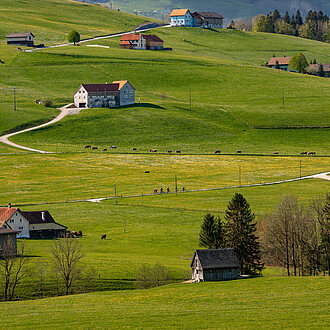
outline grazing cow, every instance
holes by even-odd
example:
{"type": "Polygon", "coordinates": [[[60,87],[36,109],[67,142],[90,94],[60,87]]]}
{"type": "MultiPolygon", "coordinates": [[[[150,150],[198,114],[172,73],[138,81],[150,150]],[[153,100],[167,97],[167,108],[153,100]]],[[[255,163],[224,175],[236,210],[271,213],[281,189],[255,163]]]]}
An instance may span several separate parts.
{"type": "Polygon", "coordinates": [[[98,147],[92,147],[92,150],[98,150],[98,147]]]}
{"type": "Polygon", "coordinates": [[[78,231],[80,232],[76,233],[76,237],[82,237],[82,231],[78,231]]]}
{"type": "Polygon", "coordinates": [[[157,149],[150,149],[149,152],[157,153],[157,149]]]}
{"type": "Polygon", "coordinates": [[[106,239],[106,234],[105,234],[101,236],[101,239],[106,239]]]}
{"type": "Polygon", "coordinates": [[[111,146],[112,149],[117,149],[117,146],[111,146]]]}
{"type": "Polygon", "coordinates": [[[301,152],[300,155],[307,155],[307,152],[301,152]]]}
{"type": "Polygon", "coordinates": [[[276,152],[273,152],[274,155],[278,155],[280,153],[276,152]]]}
{"type": "Polygon", "coordinates": [[[221,153],[220,150],[218,150],[214,152],[216,153],[214,154],[220,154],[221,153]]]}
{"type": "Polygon", "coordinates": [[[309,152],[308,155],[315,155],[315,152],[309,152]]]}
{"type": "Polygon", "coordinates": [[[240,150],[236,151],[236,154],[241,154],[242,152],[243,151],[240,150]]]}
{"type": "Polygon", "coordinates": [[[143,172],[146,173],[150,173],[150,171],[146,170],[148,171],[143,172]]]}
{"type": "Polygon", "coordinates": [[[83,148],[86,149],[90,149],[91,147],[91,145],[87,145],[83,148]]]}
{"type": "Polygon", "coordinates": [[[168,153],[172,153],[172,150],[168,150],[168,153]]]}
{"type": "Polygon", "coordinates": [[[103,152],[107,152],[107,149],[106,148],[101,151],[103,152]]]}
{"type": "Polygon", "coordinates": [[[176,150],[177,155],[178,154],[181,154],[181,151],[180,150],[176,150]]]}
{"type": "Polygon", "coordinates": [[[137,148],[132,148],[133,151],[137,151],[137,148]]]}

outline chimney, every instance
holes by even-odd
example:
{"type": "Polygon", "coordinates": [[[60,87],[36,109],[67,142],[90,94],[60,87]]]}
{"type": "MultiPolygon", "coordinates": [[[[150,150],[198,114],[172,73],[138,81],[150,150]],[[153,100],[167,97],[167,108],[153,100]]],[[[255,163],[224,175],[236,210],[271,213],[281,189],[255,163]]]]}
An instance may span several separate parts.
{"type": "Polygon", "coordinates": [[[45,212],[43,211],[41,212],[42,220],[45,221],[46,221],[46,219],[45,212]]]}
{"type": "Polygon", "coordinates": [[[11,203],[8,203],[8,210],[11,209],[11,203]]]}

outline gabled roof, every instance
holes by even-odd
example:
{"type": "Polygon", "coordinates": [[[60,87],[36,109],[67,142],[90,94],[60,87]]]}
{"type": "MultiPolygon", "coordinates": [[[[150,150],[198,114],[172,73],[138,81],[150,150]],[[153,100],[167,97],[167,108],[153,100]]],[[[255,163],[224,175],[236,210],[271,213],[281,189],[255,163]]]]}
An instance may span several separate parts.
{"type": "Polygon", "coordinates": [[[274,66],[276,65],[276,61],[278,61],[278,64],[281,65],[288,65],[291,58],[292,57],[272,57],[268,63],[267,65],[270,66],[274,66]]]}
{"type": "Polygon", "coordinates": [[[165,42],[157,36],[155,35],[143,35],[143,38],[149,41],[158,42],[165,42]]]}
{"type": "Polygon", "coordinates": [[[128,41],[123,41],[119,44],[124,45],[131,45],[130,41],[126,40],[128,41]]]}
{"type": "Polygon", "coordinates": [[[123,81],[113,81],[112,84],[118,84],[119,86],[119,88],[117,89],[121,90],[127,82],[134,90],[135,88],[127,81],[129,80],[125,80],[123,81]]]}
{"type": "Polygon", "coordinates": [[[170,15],[170,17],[175,16],[185,16],[188,11],[189,13],[189,9],[173,9],[170,15]]]}
{"type": "Polygon", "coordinates": [[[25,32],[27,33],[10,33],[6,35],[6,38],[18,38],[27,37],[31,35],[34,37],[33,33],[29,32],[25,32]]]}
{"type": "Polygon", "coordinates": [[[22,213],[27,219],[31,224],[44,223],[55,223],[55,222],[50,213],[46,210],[44,211],[22,211],[22,213]],[[44,212],[45,216],[45,221],[43,221],[42,216],[42,212],[44,212]]]}
{"type": "Polygon", "coordinates": [[[203,18],[212,18],[223,19],[223,16],[214,12],[194,12],[194,16],[199,16],[203,18]]]}
{"type": "Polygon", "coordinates": [[[123,41],[136,41],[140,39],[141,35],[142,34],[124,34],[121,38],[120,40],[123,41]]]}
{"type": "Polygon", "coordinates": [[[197,256],[203,269],[229,268],[239,268],[239,263],[236,254],[232,248],[227,248],[223,249],[199,249],[195,251],[194,256],[191,263],[191,268],[193,266],[193,262],[197,254],[197,256]]]}
{"type": "MultiPolygon", "coordinates": [[[[307,72],[317,72],[319,70],[320,64],[310,64],[307,69],[307,72]]],[[[324,72],[330,72],[330,64],[322,64],[322,65],[324,72]]]]}
{"type": "MultiPolygon", "coordinates": [[[[88,92],[94,92],[115,91],[119,91],[119,84],[115,84],[111,83],[113,84],[82,84],[81,86],[88,92]]],[[[79,87],[78,90],[80,89],[79,87]]]]}
{"type": "Polygon", "coordinates": [[[8,207],[0,207],[0,227],[9,220],[16,211],[20,211],[19,210],[18,208],[9,208],[8,210],[8,207]]]}

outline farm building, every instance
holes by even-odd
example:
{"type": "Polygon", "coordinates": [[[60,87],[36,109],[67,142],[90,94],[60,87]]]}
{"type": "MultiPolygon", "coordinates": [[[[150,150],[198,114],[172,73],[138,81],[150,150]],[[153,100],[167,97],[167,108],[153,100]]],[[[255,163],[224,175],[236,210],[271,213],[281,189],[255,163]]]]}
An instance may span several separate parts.
{"type": "Polygon", "coordinates": [[[171,21],[171,26],[180,26],[193,27],[194,25],[194,19],[189,9],[173,9],[170,15],[171,21]]]}
{"type": "Polygon", "coordinates": [[[0,258],[4,256],[5,253],[5,255],[16,256],[17,254],[17,245],[16,236],[18,232],[14,230],[6,228],[7,229],[1,228],[0,229],[0,258]]]}
{"type": "Polygon", "coordinates": [[[162,50],[163,48],[164,41],[157,36],[155,35],[132,34],[124,34],[121,39],[120,48],[128,49],[149,50],[162,50]]]}
{"type": "Polygon", "coordinates": [[[233,249],[229,248],[224,249],[202,249],[196,250],[192,259],[190,267],[192,268],[192,279],[194,282],[207,281],[215,281],[228,280],[235,279],[239,277],[239,263],[236,255],[233,249]]]}
{"type": "Polygon", "coordinates": [[[11,207],[10,203],[8,207],[4,207],[0,208],[0,229],[9,229],[13,230],[17,232],[17,238],[56,238],[61,236],[65,236],[66,231],[66,227],[56,223],[48,211],[22,211],[18,208],[11,207]]]}
{"type": "Polygon", "coordinates": [[[223,20],[224,20],[223,16],[218,14],[214,12],[194,12],[192,15],[194,19],[194,26],[196,27],[211,28],[223,28],[223,20]]]}
{"type": "Polygon", "coordinates": [[[66,237],[66,229],[68,228],[55,222],[53,218],[49,212],[46,210],[44,211],[26,211],[22,212],[29,222],[30,238],[33,239],[50,239],[62,237],[66,237]]]}
{"type": "Polygon", "coordinates": [[[30,32],[26,32],[28,33],[10,33],[6,35],[7,43],[8,45],[12,44],[16,45],[20,45],[24,46],[33,47],[34,43],[34,35],[30,32]]]}
{"type": "MultiPolygon", "coordinates": [[[[311,64],[307,67],[306,71],[308,74],[317,75],[319,71],[320,67],[320,64],[311,64]]],[[[325,77],[330,77],[330,64],[322,64],[323,69],[325,77]]]]}
{"type": "Polygon", "coordinates": [[[286,71],[290,71],[289,66],[289,64],[291,57],[272,57],[267,64],[268,67],[272,68],[276,68],[277,65],[279,69],[286,71]]]}
{"type": "Polygon", "coordinates": [[[76,107],[81,108],[91,108],[104,107],[111,108],[121,106],[135,104],[135,90],[133,86],[126,80],[124,81],[114,81],[110,84],[84,84],[80,85],[74,95],[74,103],[76,107]]]}

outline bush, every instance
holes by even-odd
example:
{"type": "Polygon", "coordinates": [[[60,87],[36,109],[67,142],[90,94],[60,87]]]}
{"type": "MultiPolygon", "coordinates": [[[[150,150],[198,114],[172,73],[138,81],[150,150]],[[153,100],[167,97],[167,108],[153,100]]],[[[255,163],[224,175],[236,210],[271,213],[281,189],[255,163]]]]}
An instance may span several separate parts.
{"type": "Polygon", "coordinates": [[[171,283],[172,279],[172,277],[168,269],[162,265],[161,265],[157,263],[153,266],[149,266],[142,264],[141,268],[140,268],[136,278],[136,284],[138,288],[142,288],[144,289],[148,288],[157,287],[171,283]]]}

